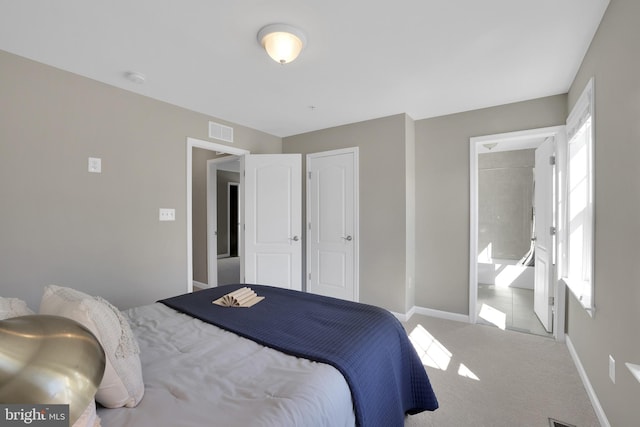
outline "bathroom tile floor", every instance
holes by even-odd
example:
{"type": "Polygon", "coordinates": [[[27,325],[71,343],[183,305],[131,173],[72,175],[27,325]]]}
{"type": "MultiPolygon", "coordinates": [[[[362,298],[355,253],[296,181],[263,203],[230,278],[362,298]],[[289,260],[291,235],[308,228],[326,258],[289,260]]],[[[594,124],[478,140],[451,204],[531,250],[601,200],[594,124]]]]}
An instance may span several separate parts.
{"type": "Polygon", "coordinates": [[[478,310],[478,323],[492,324],[501,328],[533,334],[552,337],[552,333],[547,333],[533,310],[533,290],[530,289],[497,287],[493,285],[479,284],[477,304],[478,310]]]}

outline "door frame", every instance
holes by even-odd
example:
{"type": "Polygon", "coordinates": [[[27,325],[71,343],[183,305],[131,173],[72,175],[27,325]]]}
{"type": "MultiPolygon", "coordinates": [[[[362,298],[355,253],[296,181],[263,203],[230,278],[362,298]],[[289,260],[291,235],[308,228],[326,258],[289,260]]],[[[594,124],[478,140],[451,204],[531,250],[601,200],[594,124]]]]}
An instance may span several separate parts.
{"type": "Polygon", "coordinates": [[[186,244],[187,260],[187,271],[186,292],[193,292],[193,246],[192,201],[193,196],[192,193],[192,174],[193,148],[199,148],[211,151],[240,156],[251,153],[247,150],[202,140],[190,137],[187,137],[186,144],[186,200],[186,210],[187,240],[186,244]]]}
{"type": "Polygon", "coordinates": [[[354,288],[353,301],[359,302],[359,243],[360,239],[359,228],[359,165],[359,147],[351,147],[347,148],[306,154],[306,166],[307,176],[305,180],[305,191],[306,195],[305,210],[305,225],[304,229],[305,249],[306,254],[305,259],[306,268],[305,269],[305,277],[303,281],[306,291],[310,272],[308,270],[311,265],[310,256],[310,240],[307,235],[311,219],[311,215],[309,209],[311,203],[308,176],[310,159],[335,155],[346,154],[353,154],[354,166],[353,174],[354,180],[354,241],[353,272],[354,270],[353,284],[354,288]]]}
{"type": "MultiPolygon", "coordinates": [[[[557,146],[561,145],[566,138],[565,125],[505,133],[474,137],[470,137],[470,207],[469,248],[469,323],[477,323],[477,285],[478,275],[477,262],[478,256],[477,252],[478,240],[478,157],[484,145],[490,144],[511,143],[514,147],[522,146],[533,139],[540,138],[555,137],[557,146]]],[[[553,293],[555,299],[553,336],[558,341],[565,341],[565,285],[559,280],[557,270],[554,276],[553,293]]],[[[556,186],[559,181],[556,176],[556,186]]],[[[556,213],[560,210],[556,209],[556,213]]]]}

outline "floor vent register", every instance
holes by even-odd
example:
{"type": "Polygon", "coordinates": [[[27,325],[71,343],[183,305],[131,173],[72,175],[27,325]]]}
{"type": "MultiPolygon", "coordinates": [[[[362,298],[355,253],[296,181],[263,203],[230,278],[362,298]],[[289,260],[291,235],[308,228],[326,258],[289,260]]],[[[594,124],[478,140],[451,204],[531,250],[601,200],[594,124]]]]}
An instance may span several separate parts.
{"type": "Polygon", "coordinates": [[[577,426],[560,421],[550,418],[549,419],[549,426],[552,427],[575,427],[577,426]]]}

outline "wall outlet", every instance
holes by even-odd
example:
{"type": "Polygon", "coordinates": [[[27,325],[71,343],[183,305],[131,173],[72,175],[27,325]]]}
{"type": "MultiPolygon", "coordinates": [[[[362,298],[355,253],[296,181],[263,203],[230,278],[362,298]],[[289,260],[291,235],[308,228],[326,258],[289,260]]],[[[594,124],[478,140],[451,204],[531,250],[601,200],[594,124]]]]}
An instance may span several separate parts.
{"type": "Polygon", "coordinates": [[[175,209],[171,208],[160,208],[159,211],[159,220],[162,221],[175,221],[175,209]]]}
{"type": "Polygon", "coordinates": [[[614,358],[610,355],[609,356],[609,376],[612,382],[615,384],[615,362],[614,358]]]}

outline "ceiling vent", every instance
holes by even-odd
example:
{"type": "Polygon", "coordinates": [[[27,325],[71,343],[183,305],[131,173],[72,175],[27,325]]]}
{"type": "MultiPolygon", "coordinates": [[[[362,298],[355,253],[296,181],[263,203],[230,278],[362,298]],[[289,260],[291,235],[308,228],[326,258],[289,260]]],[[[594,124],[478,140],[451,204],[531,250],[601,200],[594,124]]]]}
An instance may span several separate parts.
{"type": "Polygon", "coordinates": [[[212,138],[229,142],[233,142],[233,128],[228,126],[213,122],[209,121],[209,137],[212,138]]]}

